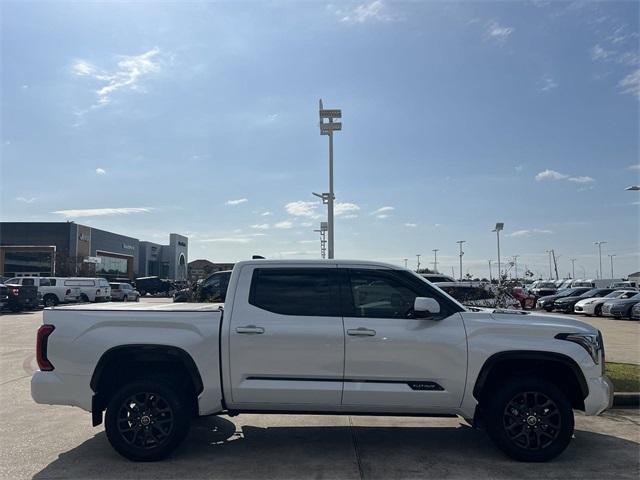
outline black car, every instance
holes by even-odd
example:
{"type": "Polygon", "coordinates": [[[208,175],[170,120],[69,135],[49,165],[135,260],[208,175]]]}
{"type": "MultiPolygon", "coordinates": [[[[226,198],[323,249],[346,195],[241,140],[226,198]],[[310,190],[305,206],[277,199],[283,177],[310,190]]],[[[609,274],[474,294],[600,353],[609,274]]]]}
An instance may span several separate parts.
{"type": "Polygon", "coordinates": [[[530,293],[534,295],[539,298],[556,294],[557,292],[557,288],[555,282],[548,281],[550,282],[537,282],[533,288],[530,288],[530,293]]]}
{"type": "Polygon", "coordinates": [[[0,303],[4,303],[3,307],[9,308],[12,312],[19,312],[25,310],[32,310],[40,307],[40,302],[37,287],[32,285],[0,284],[0,298],[6,297],[6,299],[0,303]]]}
{"type": "Polygon", "coordinates": [[[609,316],[617,318],[631,318],[631,311],[634,306],[640,302],[640,293],[639,293],[627,299],[613,299],[604,303],[602,307],[602,316],[609,316]]]}
{"type": "Polygon", "coordinates": [[[229,282],[231,275],[231,271],[220,271],[212,274],[204,280],[190,288],[185,288],[174,293],[173,302],[187,302],[224,303],[229,282]]]}
{"type": "Polygon", "coordinates": [[[157,276],[151,276],[147,277],[141,277],[135,280],[135,287],[142,297],[148,293],[152,295],[162,294],[166,296],[171,295],[176,288],[173,282],[167,279],[162,279],[157,276]]]}
{"type": "Polygon", "coordinates": [[[578,296],[592,289],[591,287],[577,287],[563,290],[559,293],[552,295],[539,298],[536,303],[536,307],[544,309],[550,312],[554,309],[554,302],[558,299],[565,297],[578,296]]]}
{"type": "Polygon", "coordinates": [[[572,313],[577,302],[589,298],[595,298],[604,297],[615,290],[611,288],[594,288],[580,295],[574,295],[567,297],[560,297],[553,302],[553,309],[561,311],[565,313],[572,313]]]}

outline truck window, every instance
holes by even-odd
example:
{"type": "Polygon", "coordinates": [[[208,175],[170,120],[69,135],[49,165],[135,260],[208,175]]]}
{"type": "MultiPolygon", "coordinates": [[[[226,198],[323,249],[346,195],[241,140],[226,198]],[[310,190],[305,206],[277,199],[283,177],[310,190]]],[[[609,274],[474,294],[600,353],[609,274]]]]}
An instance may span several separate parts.
{"type": "Polygon", "coordinates": [[[39,286],[42,287],[47,286],[51,286],[51,279],[47,278],[40,278],[39,286]]]}
{"type": "Polygon", "coordinates": [[[22,285],[27,286],[31,286],[35,285],[35,280],[32,278],[23,278],[22,281],[22,285]]]}
{"type": "Polygon", "coordinates": [[[262,269],[254,269],[249,299],[249,303],[257,307],[271,312],[285,315],[306,316],[339,316],[339,303],[335,288],[331,281],[331,269],[321,268],[262,269]]]}
{"type": "Polygon", "coordinates": [[[350,284],[356,317],[379,318],[399,318],[406,319],[413,310],[414,300],[418,296],[416,292],[401,283],[391,276],[382,273],[363,271],[352,271],[350,278],[350,284]]]}

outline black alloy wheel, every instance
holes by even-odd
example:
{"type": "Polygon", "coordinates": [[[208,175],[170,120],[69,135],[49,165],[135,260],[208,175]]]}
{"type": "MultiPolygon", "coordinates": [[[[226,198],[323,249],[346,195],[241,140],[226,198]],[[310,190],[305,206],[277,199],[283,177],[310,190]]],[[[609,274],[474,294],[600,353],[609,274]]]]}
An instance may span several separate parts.
{"type": "Polygon", "coordinates": [[[169,438],[174,426],[174,414],[167,400],[155,393],[147,392],[140,392],[126,399],[119,410],[117,422],[118,431],[127,444],[144,449],[152,449],[162,445],[169,438]]]}
{"type": "Polygon", "coordinates": [[[547,447],[556,440],[561,429],[562,425],[561,417],[557,404],[542,392],[526,392],[515,395],[504,409],[503,423],[508,439],[522,448],[530,450],[539,450],[547,447]]]}

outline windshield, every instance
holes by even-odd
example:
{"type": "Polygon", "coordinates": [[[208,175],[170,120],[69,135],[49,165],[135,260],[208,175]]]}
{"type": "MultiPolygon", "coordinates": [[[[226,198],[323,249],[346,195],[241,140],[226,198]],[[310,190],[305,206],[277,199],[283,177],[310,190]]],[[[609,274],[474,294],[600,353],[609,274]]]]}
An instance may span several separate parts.
{"type": "Polygon", "coordinates": [[[541,282],[534,288],[543,288],[547,289],[548,288],[556,288],[556,287],[555,283],[551,282],[541,282]]]}

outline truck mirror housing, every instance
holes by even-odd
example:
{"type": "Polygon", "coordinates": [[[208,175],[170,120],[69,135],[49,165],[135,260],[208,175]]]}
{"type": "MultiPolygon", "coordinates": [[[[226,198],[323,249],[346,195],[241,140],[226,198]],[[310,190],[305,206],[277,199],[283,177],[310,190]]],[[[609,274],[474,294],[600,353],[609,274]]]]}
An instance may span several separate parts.
{"type": "Polygon", "coordinates": [[[425,316],[425,314],[436,314],[440,313],[440,306],[438,302],[434,299],[429,297],[416,297],[414,301],[414,311],[417,317],[421,316],[425,316]]]}

